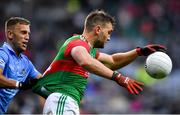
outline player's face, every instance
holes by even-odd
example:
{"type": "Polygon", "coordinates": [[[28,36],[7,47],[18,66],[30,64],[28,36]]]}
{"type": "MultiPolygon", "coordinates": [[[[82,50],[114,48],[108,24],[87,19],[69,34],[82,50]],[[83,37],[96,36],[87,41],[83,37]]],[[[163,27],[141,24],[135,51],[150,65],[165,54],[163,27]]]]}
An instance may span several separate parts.
{"type": "Polygon", "coordinates": [[[97,48],[104,48],[105,43],[110,40],[110,36],[113,30],[113,27],[111,23],[107,23],[104,27],[100,26],[100,30],[98,34],[98,36],[94,43],[94,47],[97,48]]]}
{"type": "Polygon", "coordinates": [[[30,31],[30,27],[29,25],[21,24],[20,25],[19,23],[15,25],[14,28],[10,29],[12,30],[12,36],[10,40],[10,41],[12,44],[13,49],[17,52],[15,53],[20,53],[26,50],[27,49],[27,45],[29,40],[30,31]]]}

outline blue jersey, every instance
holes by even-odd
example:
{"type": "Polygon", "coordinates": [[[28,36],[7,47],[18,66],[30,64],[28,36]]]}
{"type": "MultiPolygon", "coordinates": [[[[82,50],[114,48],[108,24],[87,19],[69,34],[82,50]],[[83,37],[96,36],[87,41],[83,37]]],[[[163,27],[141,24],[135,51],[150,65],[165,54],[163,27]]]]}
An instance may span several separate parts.
{"type": "MultiPolygon", "coordinates": [[[[4,43],[2,47],[0,47],[0,69],[4,70],[3,71],[3,75],[8,79],[12,79],[21,82],[21,81],[25,81],[27,77],[31,77],[34,78],[38,76],[40,74],[35,68],[31,62],[25,55],[21,54],[18,57],[16,54],[9,44],[8,43],[4,43]]],[[[19,90],[18,89],[0,88],[0,114],[5,113],[7,110],[8,106],[12,100],[13,98],[19,90]]]]}

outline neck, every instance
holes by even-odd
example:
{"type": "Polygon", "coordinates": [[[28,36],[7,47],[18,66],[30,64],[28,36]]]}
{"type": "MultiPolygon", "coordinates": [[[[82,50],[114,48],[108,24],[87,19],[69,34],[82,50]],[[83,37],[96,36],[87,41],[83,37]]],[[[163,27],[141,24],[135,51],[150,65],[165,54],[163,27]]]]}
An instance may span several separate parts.
{"type": "Polygon", "coordinates": [[[90,46],[93,47],[94,43],[94,36],[90,33],[83,32],[82,36],[85,40],[86,41],[87,41],[90,46]]]}
{"type": "Polygon", "coordinates": [[[11,47],[17,56],[20,56],[20,52],[16,49],[18,48],[14,48],[16,47],[10,42],[7,42],[11,47]]]}

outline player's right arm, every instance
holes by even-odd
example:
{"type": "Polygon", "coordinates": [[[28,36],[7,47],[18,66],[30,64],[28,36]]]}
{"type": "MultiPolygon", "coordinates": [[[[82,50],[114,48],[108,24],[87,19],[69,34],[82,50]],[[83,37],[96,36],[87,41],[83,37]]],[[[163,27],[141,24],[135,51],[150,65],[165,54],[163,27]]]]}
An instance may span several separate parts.
{"type": "Polygon", "coordinates": [[[143,90],[141,87],[142,84],[143,86],[143,83],[139,82],[128,77],[126,77],[119,73],[115,71],[113,71],[107,67],[97,60],[91,57],[89,53],[88,52],[85,47],[81,46],[77,46],[71,49],[71,55],[76,62],[82,67],[86,69],[88,71],[95,74],[103,77],[109,79],[116,81],[120,86],[124,87],[132,94],[139,94],[139,92],[143,90]]]}
{"type": "Polygon", "coordinates": [[[3,69],[0,68],[0,88],[17,88],[16,84],[17,82],[18,81],[7,79],[3,74],[3,69]]]}
{"type": "Polygon", "coordinates": [[[40,78],[43,76],[36,70],[32,64],[33,63],[28,64],[30,65],[29,69],[31,69],[30,75],[31,75],[36,78],[37,78],[37,79],[29,79],[24,82],[20,82],[12,79],[9,79],[3,75],[3,72],[6,65],[7,67],[8,59],[9,58],[7,53],[4,52],[6,51],[0,50],[0,88],[18,88],[22,90],[25,90],[31,88],[32,84],[35,84],[36,83],[38,78],[40,78]]]}
{"type": "Polygon", "coordinates": [[[104,66],[102,63],[95,59],[91,57],[87,50],[82,46],[78,46],[74,47],[71,51],[71,54],[73,58],[80,66],[84,68],[88,71],[92,73],[96,74],[100,76],[102,76],[108,79],[111,79],[113,72],[112,70],[104,66]]]}
{"type": "Polygon", "coordinates": [[[0,88],[16,88],[17,86],[16,85],[16,81],[14,80],[8,79],[3,75],[3,71],[7,62],[8,62],[8,55],[2,50],[0,50],[0,88]]]}

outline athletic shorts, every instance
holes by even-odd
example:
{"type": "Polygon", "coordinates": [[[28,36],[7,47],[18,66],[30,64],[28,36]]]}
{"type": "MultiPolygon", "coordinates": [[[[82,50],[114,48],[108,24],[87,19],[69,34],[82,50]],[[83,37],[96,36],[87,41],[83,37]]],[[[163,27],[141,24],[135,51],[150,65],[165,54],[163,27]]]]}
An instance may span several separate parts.
{"type": "Polygon", "coordinates": [[[53,93],[49,95],[45,102],[45,104],[43,110],[43,114],[50,115],[77,115],[81,114],[79,112],[79,107],[77,103],[78,102],[74,100],[74,99],[67,95],[60,93],[53,93]]]}

